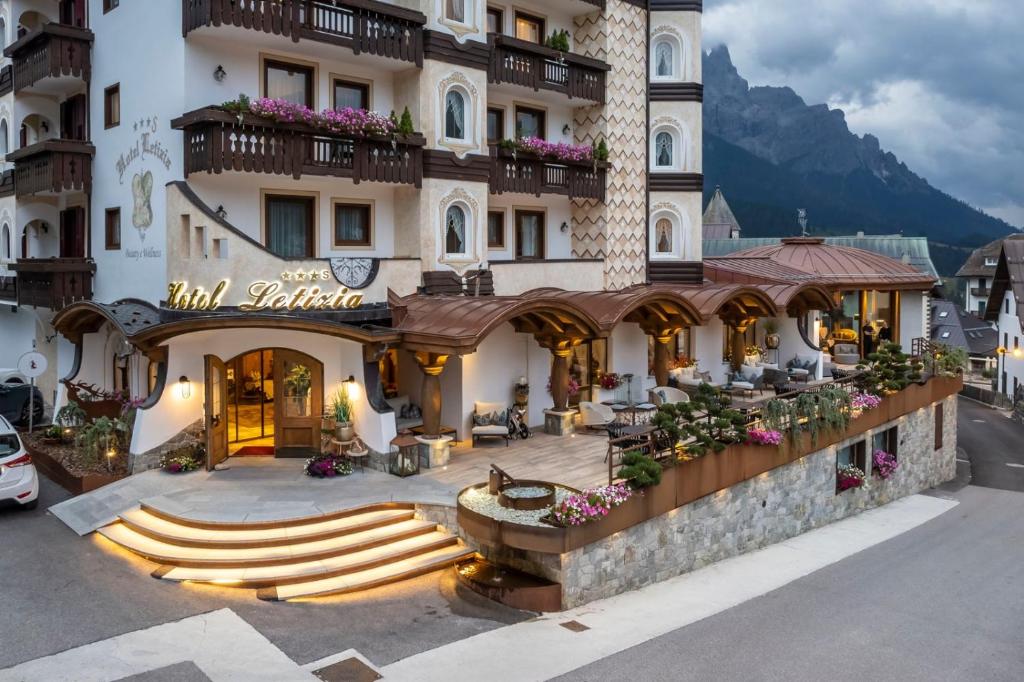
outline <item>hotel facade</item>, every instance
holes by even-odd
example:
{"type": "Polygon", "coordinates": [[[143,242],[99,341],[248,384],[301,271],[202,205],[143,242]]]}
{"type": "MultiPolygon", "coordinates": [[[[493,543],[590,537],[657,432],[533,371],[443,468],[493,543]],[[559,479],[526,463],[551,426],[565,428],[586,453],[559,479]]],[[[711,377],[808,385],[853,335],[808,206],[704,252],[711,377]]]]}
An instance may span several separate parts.
{"type": "Polygon", "coordinates": [[[210,468],[247,444],[258,444],[281,456],[320,448],[320,418],[336,389],[355,397],[355,430],[372,451],[385,453],[403,425],[468,440],[476,403],[512,404],[518,384],[531,386],[526,421],[557,433],[571,432],[578,404],[612,399],[600,384],[604,374],[631,375],[626,402],[643,402],[648,388],[669,385],[675,366],[696,362],[698,380],[728,386],[752,346],[780,337],[766,363],[778,368],[800,358],[816,380],[826,378],[838,342],[863,347],[862,330],[871,324],[905,346],[926,336],[930,276],[884,256],[804,238],[708,260],[702,257],[701,1],[695,0],[584,0],[497,2],[478,0],[235,0],[7,0],[0,3],[6,55],[0,75],[0,131],[6,155],[0,202],[0,339],[7,366],[33,346],[50,358],[51,371],[40,381],[48,400],[62,406],[68,381],[141,399],[130,447],[136,471],[155,466],[164,447],[185,432],[203,433],[210,468]]]}

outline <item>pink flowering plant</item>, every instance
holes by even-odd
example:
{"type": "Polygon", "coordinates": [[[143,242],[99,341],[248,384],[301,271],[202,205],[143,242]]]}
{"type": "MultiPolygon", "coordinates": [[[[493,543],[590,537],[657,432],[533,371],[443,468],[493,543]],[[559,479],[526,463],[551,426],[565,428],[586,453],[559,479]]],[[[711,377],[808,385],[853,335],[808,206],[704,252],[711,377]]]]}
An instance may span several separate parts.
{"type": "Polygon", "coordinates": [[[338,455],[327,453],[323,453],[312,457],[307,460],[304,467],[304,473],[308,476],[316,478],[333,478],[337,476],[346,476],[352,473],[351,462],[338,455]]]}
{"type": "Polygon", "coordinates": [[[522,137],[515,142],[515,148],[519,151],[533,153],[539,156],[551,158],[561,161],[574,162],[591,162],[594,158],[594,150],[592,146],[575,144],[550,142],[536,137],[522,137]]]}
{"type": "Polygon", "coordinates": [[[782,444],[782,432],[775,430],[754,428],[747,431],[748,443],[757,445],[778,446],[782,444]]]}
{"type": "MultiPolygon", "coordinates": [[[[265,98],[251,99],[241,95],[237,100],[226,102],[222,105],[223,109],[238,115],[240,122],[242,114],[248,113],[280,123],[303,123],[332,133],[346,135],[375,135],[386,136],[399,132],[400,126],[394,115],[390,116],[370,110],[347,107],[340,109],[328,109],[318,112],[304,105],[277,98],[265,98]]],[[[403,113],[404,132],[411,133],[412,124],[407,111],[403,113]]]]}
{"type": "Polygon", "coordinates": [[[889,453],[883,450],[879,449],[873,453],[872,460],[872,469],[874,474],[883,480],[891,477],[898,468],[899,464],[895,454],[889,453]]]}
{"type": "Polygon", "coordinates": [[[863,486],[866,477],[864,471],[851,464],[841,466],[837,468],[837,489],[841,492],[853,488],[858,488],[863,486]]]}
{"type": "Polygon", "coordinates": [[[578,526],[588,522],[600,519],[608,515],[611,509],[619,506],[631,497],[633,491],[624,483],[583,490],[581,493],[569,496],[553,507],[551,513],[555,521],[562,526],[578,526]]]}
{"type": "Polygon", "coordinates": [[[860,392],[853,395],[851,401],[851,408],[854,418],[865,412],[877,408],[881,403],[881,398],[875,394],[864,392],[860,392]]]}

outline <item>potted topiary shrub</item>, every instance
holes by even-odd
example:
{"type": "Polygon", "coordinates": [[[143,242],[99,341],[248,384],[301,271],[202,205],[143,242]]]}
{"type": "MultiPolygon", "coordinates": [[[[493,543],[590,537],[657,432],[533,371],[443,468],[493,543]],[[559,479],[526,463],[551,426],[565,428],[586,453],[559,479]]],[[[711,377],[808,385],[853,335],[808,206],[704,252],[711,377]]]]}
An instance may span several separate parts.
{"type": "Polygon", "coordinates": [[[353,406],[346,390],[343,387],[336,390],[332,398],[331,410],[335,423],[335,435],[338,440],[346,442],[354,439],[355,435],[354,426],[352,422],[353,412],[353,406]]]}

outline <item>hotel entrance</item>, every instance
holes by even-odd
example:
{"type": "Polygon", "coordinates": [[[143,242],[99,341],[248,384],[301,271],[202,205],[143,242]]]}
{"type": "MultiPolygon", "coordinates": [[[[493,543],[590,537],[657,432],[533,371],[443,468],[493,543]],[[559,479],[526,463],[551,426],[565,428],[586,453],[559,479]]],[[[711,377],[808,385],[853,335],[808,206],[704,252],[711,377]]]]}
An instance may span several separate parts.
{"type": "Polygon", "coordinates": [[[230,456],[307,457],[319,450],[320,417],[323,411],[323,364],[309,356],[289,349],[267,348],[248,352],[225,362],[212,354],[205,357],[207,468],[211,469],[230,456]]]}

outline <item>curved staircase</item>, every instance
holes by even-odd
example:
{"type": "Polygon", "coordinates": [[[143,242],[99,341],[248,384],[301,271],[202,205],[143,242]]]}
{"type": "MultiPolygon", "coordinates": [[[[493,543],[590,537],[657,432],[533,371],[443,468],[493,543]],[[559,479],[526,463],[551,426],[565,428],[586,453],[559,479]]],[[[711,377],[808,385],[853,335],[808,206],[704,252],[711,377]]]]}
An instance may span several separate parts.
{"type": "Polygon", "coordinates": [[[143,504],[120,515],[117,521],[96,531],[103,536],[142,557],[162,565],[152,575],[165,580],[201,582],[258,589],[258,597],[267,600],[289,600],[353,592],[413,577],[452,565],[475,554],[456,537],[434,523],[417,518],[413,504],[384,503],[322,515],[274,522],[232,523],[203,522],[175,516],[143,504]]]}

